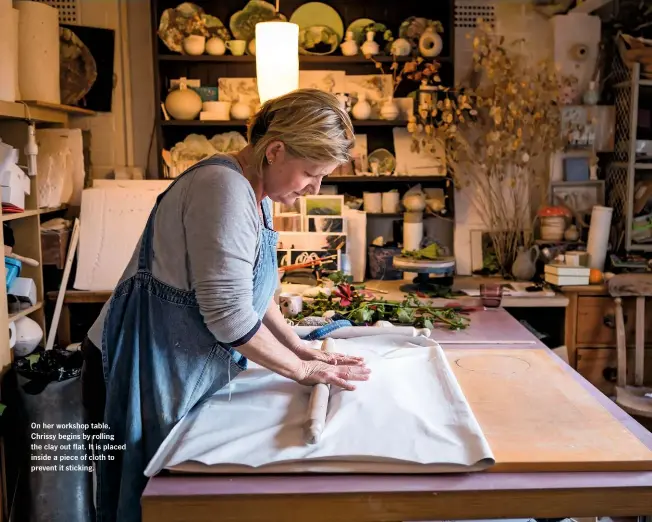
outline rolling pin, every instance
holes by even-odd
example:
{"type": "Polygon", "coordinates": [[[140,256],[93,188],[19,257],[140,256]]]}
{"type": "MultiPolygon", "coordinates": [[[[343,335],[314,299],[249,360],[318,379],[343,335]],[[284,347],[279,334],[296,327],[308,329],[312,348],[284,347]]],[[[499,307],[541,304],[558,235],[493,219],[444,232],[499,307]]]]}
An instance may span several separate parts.
{"type": "MultiPolygon", "coordinates": [[[[411,337],[421,336],[429,337],[431,332],[428,328],[419,329],[409,326],[378,327],[360,326],[362,327],[350,326],[346,326],[333,331],[329,334],[332,339],[343,339],[361,337],[375,335],[403,335],[411,337]]],[[[299,337],[304,337],[319,327],[305,326],[295,326],[294,330],[299,337]]]]}
{"type": "MultiPolygon", "coordinates": [[[[329,385],[320,383],[314,386],[310,397],[307,416],[304,426],[305,439],[308,444],[317,444],[325,427],[330,389],[329,385]]],[[[331,353],[335,351],[335,344],[333,339],[327,338],[322,343],[322,351],[331,353]]]]}

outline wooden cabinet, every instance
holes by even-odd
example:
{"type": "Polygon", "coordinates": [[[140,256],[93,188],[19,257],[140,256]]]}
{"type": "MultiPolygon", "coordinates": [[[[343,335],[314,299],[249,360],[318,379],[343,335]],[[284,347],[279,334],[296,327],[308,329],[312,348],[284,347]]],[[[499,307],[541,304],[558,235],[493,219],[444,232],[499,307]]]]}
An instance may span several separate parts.
{"type": "MultiPolygon", "coordinates": [[[[562,290],[569,299],[566,315],[564,336],[569,358],[569,364],[601,391],[609,396],[613,393],[616,380],[617,364],[615,311],[614,301],[603,284],[579,287],[567,287],[562,290]]],[[[635,330],[635,299],[623,298],[623,304],[628,350],[628,379],[633,381],[635,330]]],[[[646,346],[645,361],[645,382],[652,385],[652,299],[648,299],[646,306],[645,333],[646,346]]]]}

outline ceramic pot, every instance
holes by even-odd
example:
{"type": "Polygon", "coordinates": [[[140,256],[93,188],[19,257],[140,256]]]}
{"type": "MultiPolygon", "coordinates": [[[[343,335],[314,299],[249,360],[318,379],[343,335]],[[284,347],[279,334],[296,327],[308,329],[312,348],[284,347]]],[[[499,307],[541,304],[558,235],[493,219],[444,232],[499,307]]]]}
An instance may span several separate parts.
{"type": "Polygon", "coordinates": [[[254,56],[255,56],[256,52],[256,44],[255,39],[254,39],[250,41],[247,47],[247,49],[248,53],[254,56]]]}
{"type": "Polygon", "coordinates": [[[193,90],[187,88],[185,82],[181,82],[179,88],[170,92],[167,96],[165,102],[165,106],[166,110],[171,117],[177,120],[194,120],[202,110],[202,98],[193,90]]]}
{"type": "Polygon", "coordinates": [[[408,56],[412,50],[412,46],[408,40],[404,38],[397,38],[392,44],[390,50],[391,54],[395,56],[408,56]]]}
{"type": "Polygon", "coordinates": [[[293,317],[301,313],[303,306],[303,300],[301,294],[291,293],[281,293],[279,296],[279,302],[281,311],[285,317],[293,317]]]}
{"type": "Polygon", "coordinates": [[[519,251],[512,266],[512,274],[517,280],[528,281],[532,279],[536,273],[536,264],[540,251],[538,245],[534,245],[527,250],[523,247],[519,247],[519,251]]]}
{"type": "Polygon", "coordinates": [[[361,49],[362,53],[366,56],[371,56],[375,55],[379,53],[379,47],[378,43],[374,41],[375,32],[369,30],[366,34],[366,41],[362,45],[361,49]]]}
{"type": "Polygon", "coordinates": [[[403,205],[408,212],[422,212],[426,207],[426,201],[424,193],[415,193],[413,194],[406,194],[403,199],[403,205]]]}
{"type": "Polygon", "coordinates": [[[400,112],[398,107],[396,103],[394,102],[393,98],[389,98],[382,106],[380,112],[381,118],[385,120],[394,120],[398,117],[400,112]]]}
{"type": "Polygon", "coordinates": [[[229,49],[234,56],[241,56],[245,54],[247,42],[244,40],[231,40],[226,42],[225,41],[226,48],[229,49]]]}
{"type": "Polygon", "coordinates": [[[437,57],[442,50],[443,46],[443,41],[437,32],[432,27],[428,27],[422,34],[419,40],[419,51],[422,56],[427,57],[437,57]]]}
{"type": "Polygon", "coordinates": [[[548,216],[541,218],[541,225],[540,229],[541,235],[541,239],[547,241],[562,241],[566,227],[566,218],[562,216],[548,216]]]}
{"type": "Polygon", "coordinates": [[[353,56],[357,54],[359,49],[357,43],[354,38],[352,31],[347,31],[345,41],[340,45],[341,51],[344,56],[353,56]]]}
{"type": "Polygon", "coordinates": [[[357,103],[353,106],[352,110],[352,114],[355,119],[360,120],[364,120],[368,119],[371,115],[371,106],[367,100],[365,94],[360,94],[357,103]]]}
{"type": "Polygon", "coordinates": [[[228,121],[230,117],[231,102],[227,101],[207,101],[209,102],[204,102],[202,108],[203,112],[207,113],[211,115],[210,119],[216,121],[228,121]]]}
{"type": "Polygon", "coordinates": [[[191,35],[184,38],[182,45],[185,54],[195,56],[200,55],[204,53],[206,42],[206,38],[203,36],[195,35],[191,35]]]}
{"type": "Polygon", "coordinates": [[[246,103],[239,100],[231,106],[231,117],[236,120],[247,120],[251,115],[251,107],[246,103]]]}
{"type": "Polygon", "coordinates": [[[573,224],[568,227],[564,233],[564,238],[568,241],[576,241],[580,238],[580,233],[576,225],[573,224]]]}
{"type": "Polygon", "coordinates": [[[208,55],[219,56],[224,55],[226,51],[226,47],[225,43],[221,38],[217,37],[211,37],[206,43],[205,49],[208,55]]]}

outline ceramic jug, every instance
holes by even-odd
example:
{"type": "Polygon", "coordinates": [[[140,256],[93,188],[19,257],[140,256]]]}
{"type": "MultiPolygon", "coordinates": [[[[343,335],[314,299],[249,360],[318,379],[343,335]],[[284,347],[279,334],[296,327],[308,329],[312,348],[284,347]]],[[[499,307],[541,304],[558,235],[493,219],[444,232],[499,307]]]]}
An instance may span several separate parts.
{"type": "Polygon", "coordinates": [[[540,251],[538,245],[534,245],[528,249],[524,247],[519,247],[519,251],[515,260],[512,266],[512,274],[517,280],[524,281],[528,281],[532,279],[536,273],[536,262],[539,256],[540,251]]]}
{"type": "Polygon", "coordinates": [[[440,36],[432,27],[428,27],[422,34],[419,40],[419,50],[421,55],[425,57],[436,57],[442,50],[443,46],[443,42],[440,36]]]}
{"type": "Polygon", "coordinates": [[[352,110],[352,114],[356,120],[364,120],[368,119],[371,115],[372,107],[366,99],[365,93],[359,93],[357,103],[353,106],[352,110]]]}

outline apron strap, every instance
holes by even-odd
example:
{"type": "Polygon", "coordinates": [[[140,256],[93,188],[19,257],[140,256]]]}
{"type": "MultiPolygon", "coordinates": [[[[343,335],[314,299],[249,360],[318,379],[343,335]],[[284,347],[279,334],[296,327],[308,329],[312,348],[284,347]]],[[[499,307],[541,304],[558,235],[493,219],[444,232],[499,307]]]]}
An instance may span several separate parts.
{"type": "Polygon", "coordinates": [[[221,156],[211,156],[195,164],[179,175],[168,187],[165,191],[158,195],[154,206],[148,218],[143,234],[139,253],[138,270],[151,271],[151,263],[153,255],[153,240],[155,215],[158,207],[162,199],[180,178],[200,167],[208,165],[219,166],[235,166],[239,172],[239,167],[236,160],[227,159],[221,156]]]}

